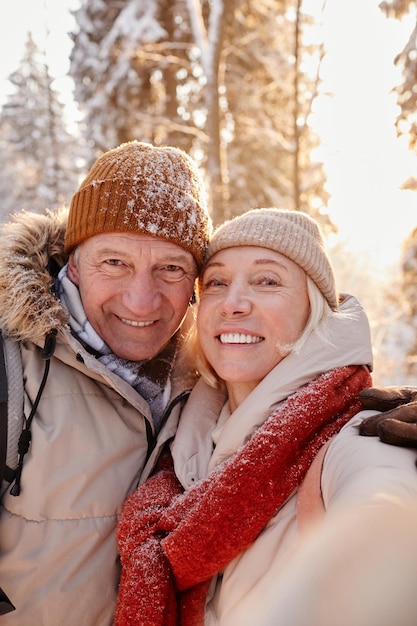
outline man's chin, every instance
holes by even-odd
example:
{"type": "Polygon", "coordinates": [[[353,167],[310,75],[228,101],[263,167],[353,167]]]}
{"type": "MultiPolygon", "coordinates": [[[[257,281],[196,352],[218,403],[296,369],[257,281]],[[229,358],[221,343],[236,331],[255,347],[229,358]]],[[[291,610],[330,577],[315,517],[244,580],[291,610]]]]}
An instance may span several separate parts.
{"type": "Polygon", "coordinates": [[[134,342],[127,343],[126,341],[124,349],[121,350],[119,345],[110,346],[113,352],[120,358],[132,361],[144,361],[149,360],[156,356],[166,344],[157,340],[153,341],[135,345],[134,342]]]}

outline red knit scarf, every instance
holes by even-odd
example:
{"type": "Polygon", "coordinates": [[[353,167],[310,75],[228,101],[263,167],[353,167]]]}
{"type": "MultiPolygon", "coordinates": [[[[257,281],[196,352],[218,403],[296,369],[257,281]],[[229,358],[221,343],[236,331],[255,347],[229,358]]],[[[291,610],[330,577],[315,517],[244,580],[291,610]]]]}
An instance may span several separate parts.
{"type": "Polygon", "coordinates": [[[368,370],[360,365],[335,369],[303,387],[279,406],[244,446],[211,472],[209,476],[184,493],[170,466],[162,468],[126,500],[118,528],[118,540],[122,566],[122,573],[115,617],[115,626],[198,626],[204,624],[205,601],[212,577],[252,544],[267,523],[300,483],[321,446],[361,409],[358,391],[373,384],[368,370]]]}

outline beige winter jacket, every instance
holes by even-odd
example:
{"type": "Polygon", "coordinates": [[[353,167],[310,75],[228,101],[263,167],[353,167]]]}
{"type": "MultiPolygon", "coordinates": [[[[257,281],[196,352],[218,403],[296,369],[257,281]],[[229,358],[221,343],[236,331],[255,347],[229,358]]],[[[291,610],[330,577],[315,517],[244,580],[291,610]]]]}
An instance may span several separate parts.
{"type": "MultiPolygon", "coordinates": [[[[185,488],[189,488],[242,445],[281,402],[303,385],[329,370],[346,365],[372,363],[372,355],[369,328],[366,316],[355,298],[347,296],[341,307],[346,316],[327,321],[320,331],[312,334],[298,353],[291,353],[266,376],[256,388],[231,415],[224,409],[225,397],[222,391],[211,388],[201,379],[196,385],[183,411],[172,449],[176,473],[185,488]]],[[[282,588],[288,590],[285,586],[286,574],[296,554],[300,539],[297,518],[297,493],[294,493],[270,521],[251,547],[229,564],[217,580],[206,608],[205,626],[264,626],[261,618],[266,598],[273,600],[282,588]]],[[[359,437],[357,426],[370,411],[364,411],[353,418],[333,440],[326,455],[321,481],[327,516],[343,509],[377,506],[386,498],[417,497],[417,481],[414,452],[383,444],[376,438],[359,437]]],[[[270,610],[268,626],[275,624],[292,626],[297,603],[304,600],[295,587],[293,591],[293,604],[281,602],[270,610]]],[[[298,563],[298,575],[309,564],[298,563]]],[[[338,624],[336,619],[325,624],[338,624]]],[[[309,624],[308,620],[296,624],[309,624]]]]}
{"type": "Polygon", "coordinates": [[[193,386],[195,378],[187,373],[187,365],[183,360],[175,365],[172,380],[171,410],[145,469],[148,448],[146,420],[150,434],[152,430],[149,407],[136,391],[87,353],[69,331],[63,310],[51,291],[51,278],[46,267],[51,258],[59,267],[66,261],[63,255],[63,238],[67,213],[63,212],[44,216],[27,215],[6,229],[0,240],[0,313],[3,327],[21,342],[25,384],[25,414],[28,415],[41,381],[44,365],[40,355],[46,333],[54,328],[58,331],[56,351],[51,361],[49,377],[32,425],[32,443],[24,461],[20,496],[14,497],[7,492],[3,497],[0,518],[0,585],[16,607],[16,611],[0,617],[0,626],[108,626],[112,623],[119,573],[115,528],[124,499],[149,472],[162,443],[174,435],[180,409],[179,397],[193,386]]]}

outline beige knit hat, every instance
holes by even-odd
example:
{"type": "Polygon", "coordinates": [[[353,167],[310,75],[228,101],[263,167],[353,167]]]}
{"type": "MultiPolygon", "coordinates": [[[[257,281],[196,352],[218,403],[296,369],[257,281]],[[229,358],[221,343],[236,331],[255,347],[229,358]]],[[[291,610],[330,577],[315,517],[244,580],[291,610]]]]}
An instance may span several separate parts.
{"type": "Polygon", "coordinates": [[[68,253],[77,245],[88,238],[101,233],[126,232],[140,233],[162,238],[175,244],[192,253],[199,268],[211,233],[211,221],[208,214],[205,187],[194,161],[182,150],[168,146],[156,147],[150,144],[134,141],[124,144],[103,154],[93,165],[90,171],[71,201],[64,248],[68,253]]]}
{"type": "Polygon", "coordinates": [[[305,213],[298,211],[282,210],[274,208],[262,208],[251,210],[223,224],[217,228],[212,237],[205,258],[205,263],[219,251],[228,248],[242,246],[257,246],[266,248],[279,252],[299,265],[311,277],[326,299],[332,309],[336,309],[338,302],[338,298],[333,270],[324,247],[323,237],[317,223],[305,213]]]}

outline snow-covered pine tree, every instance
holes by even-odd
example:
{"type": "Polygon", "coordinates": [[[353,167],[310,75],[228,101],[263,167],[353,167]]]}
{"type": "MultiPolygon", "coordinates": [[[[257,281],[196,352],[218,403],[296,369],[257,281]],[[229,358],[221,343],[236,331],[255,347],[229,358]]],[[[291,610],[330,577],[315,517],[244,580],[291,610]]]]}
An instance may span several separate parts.
{"type": "MultiPolygon", "coordinates": [[[[417,153],[417,92],[416,88],[417,80],[417,19],[415,26],[410,34],[408,41],[406,41],[404,47],[398,54],[394,60],[395,64],[401,68],[403,81],[394,88],[397,97],[397,101],[400,111],[397,117],[396,123],[396,127],[398,135],[407,135],[410,148],[417,153]]],[[[389,17],[393,17],[400,20],[408,14],[417,16],[417,5],[415,0],[387,0],[380,3],[380,9],[389,17]]],[[[405,182],[404,187],[413,190],[417,190],[417,176],[405,182]]]]}
{"type": "Polygon", "coordinates": [[[45,57],[30,34],[28,34],[24,54],[18,68],[8,77],[14,91],[8,97],[0,113],[0,168],[2,178],[6,178],[6,185],[0,187],[0,203],[1,219],[5,218],[7,214],[23,208],[40,212],[47,208],[52,208],[68,202],[77,187],[80,168],[77,164],[80,153],[77,141],[66,128],[64,107],[53,87],[53,79],[49,74],[45,57]]]}
{"type": "Polygon", "coordinates": [[[178,145],[198,159],[206,170],[214,223],[255,206],[278,206],[302,209],[327,222],[320,209],[326,205],[325,176],[321,164],[315,162],[311,154],[318,142],[308,123],[312,101],[317,93],[317,75],[320,52],[318,45],[304,43],[304,35],[310,20],[300,9],[300,0],[260,0],[256,4],[243,0],[154,0],[85,0],[75,15],[78,31],[74,36],[70,73],[76,85],[75,96],[85,113],[87,137],[95,142],[97,151],[101,152],[123,141],[134,139],[178,145]],[[316,72],[306,71],[305,61],[316,61],[316,72]]]}
{"type": "Polygon", "coordinates": [[[135,139],[157,143],[172,143],[187,150],[191,147],[186,131],[191,125],[184,121],[178,111],[178,91],[183,86],[190,86],[190,62],[187,57],[186,49],[190,47],[189,36],[183,24],[184,2],[138,0],[134,2],[127,0],[86,0],[74,14],[78,27],[71,56],[70,72],[75,84],[75,98],[84,114],[88,139],[94,142],[98,154],[123,142],[135,139]],[[178,9],[178,4],[182,5],[182,11],[178,9]]]}

